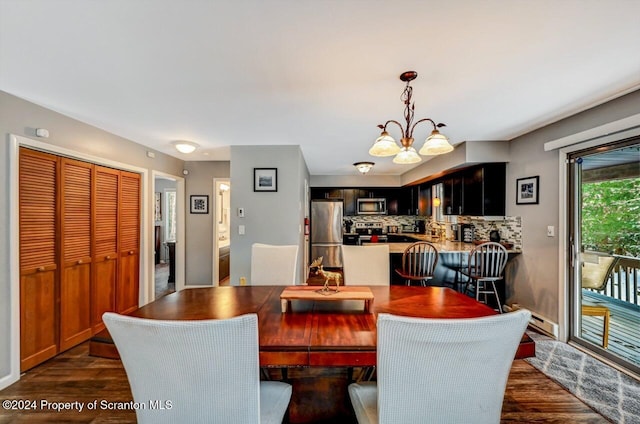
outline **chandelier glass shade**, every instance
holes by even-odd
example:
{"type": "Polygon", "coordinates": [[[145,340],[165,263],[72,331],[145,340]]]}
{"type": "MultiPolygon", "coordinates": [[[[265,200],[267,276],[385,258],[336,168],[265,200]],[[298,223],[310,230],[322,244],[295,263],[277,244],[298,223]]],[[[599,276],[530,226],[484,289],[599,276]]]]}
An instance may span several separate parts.
{"type": "Polygon", "coordinates": [[[393,162],[399,164],[412,164],[422,161],[421,155],[437,155],[450,152],[454,149],[446,137],[437,130],[447,125],[443,123],[436,123],[431,118],[426,118],[413,122],[415,107],[415,103],[412,103],[412,88],[409,83],[417,77],[417,72],[413,71],[407,71],[400,75],[400,79],[407,83],[401,97],[405,107],[404,117],[406,123],[404,128],[397,120],[390,120],[383,124],[377,126],[383,131],[369,150],[369,155],[380,157],[395,156],[393,162]],[[422,122],[430,122],[434,128],[431,133],[422,147],[418,152],[413,146],[413,132],[416,126],[422,122]],[[400,128],[402,137],[399,145],[390,135],[387,130],[387,126],[392,123],[396,125],[400,128]]]}

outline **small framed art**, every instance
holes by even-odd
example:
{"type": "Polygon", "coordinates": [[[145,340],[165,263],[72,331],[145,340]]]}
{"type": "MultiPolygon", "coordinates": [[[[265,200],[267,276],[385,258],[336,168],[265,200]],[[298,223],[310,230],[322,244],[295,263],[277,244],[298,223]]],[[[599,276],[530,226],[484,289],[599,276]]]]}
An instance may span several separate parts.
{"type": "Polygon", "coordinates": [[[517,179],[516,186],[516,204],[538,204],[539,200],[539,176],[534,176],[525,178],[517,179]]]}
{"type": "Polygon", "coordinates": [[[195,214],[209,214],[209,195],[190,195],[190,213],[195,214]]]}
{"type": "Polygon", "coordinates": [[[277,168],[254,168],[254,192],[277,192],[277,168]]]}

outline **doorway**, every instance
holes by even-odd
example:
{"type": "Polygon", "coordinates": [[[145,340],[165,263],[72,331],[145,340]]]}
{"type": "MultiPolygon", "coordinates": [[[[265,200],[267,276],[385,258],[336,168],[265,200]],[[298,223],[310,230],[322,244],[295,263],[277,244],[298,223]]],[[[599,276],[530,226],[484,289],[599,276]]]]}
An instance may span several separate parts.
{"type": "Polygon", "coordinates": [[[230,262],[231,258],[230,253],[231,237],[230,216],[231,184],[229,179],[222,179],[214,178],[214,212],[213,257],[213,268],[212,273],[214,286],[220,286],[229,285],[230,275],[230,262]]]}
{"type": "Polygon", "coordinates": [[[640,136],[625,140],[574,152],[568,155],[568,203],[570,207],[569,221],[570,271],[570,340],[575,343],[635,373],[640,374],[640,304],[640,223],[637,218],[640,208],[640,136]]]}
{"type": "Polygon", "coordinates": [[[180,200],[184,198],[184,178],[161,173],[156,171],[152,171],[154,200],[152,211],[153,237],[150,266],[153,284],[152,289],[153,300],[180,290],[184,287],[184,202],[180,200]]]}

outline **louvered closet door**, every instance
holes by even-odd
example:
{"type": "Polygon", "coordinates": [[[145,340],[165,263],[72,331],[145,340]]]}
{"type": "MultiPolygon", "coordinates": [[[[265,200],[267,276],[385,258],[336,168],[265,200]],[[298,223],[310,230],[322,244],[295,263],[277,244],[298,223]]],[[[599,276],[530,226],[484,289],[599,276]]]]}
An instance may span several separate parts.
{"type": "Polygon", "coordinates": [[[118,196],[120,171],[96,165],[94,169],[94,199],[93,210],[94,234],[91,305],[91,323],[94,335],[105,328],[102,319],[102,313],[109,311],[116,311],[115,295],[118,272],[118,250],[117,246],[118,234],[118,196]]]}
{"type": "Polygon", "coordinates": [[[65,350],[90,338],[92,334],[90,309],[91,299],[91,202],[92,180],[92,165],[88,163],[61,158],[61,204],[62,270],[60,288],[60,350],[65,350]]]}
{"type": "Polygon", "coordinates": [[[119,247],[120,251],[119,260],[119,275],[116,293],[116,308],[119,313],[128,313],[138,308],[139,290],[139,263],[140,229],[140,175],[133,173],[122,171],[120,183],[119,220],[119,247]]]}
{"type": "Polygon", "coordinates": [[[54,156],[21,148],[19,162],[20,283],[20,351],[21,371],[24,371],[54,356],[58,352],[57,335],[56,292],[58,275],[56,249],[58,158],[54,156]]]}

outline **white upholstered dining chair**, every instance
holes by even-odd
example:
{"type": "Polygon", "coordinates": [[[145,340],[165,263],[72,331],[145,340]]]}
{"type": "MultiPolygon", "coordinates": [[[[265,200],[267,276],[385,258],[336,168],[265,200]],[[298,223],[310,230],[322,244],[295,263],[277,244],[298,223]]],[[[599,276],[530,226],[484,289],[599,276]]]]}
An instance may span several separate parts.
{"type": "Polygon", "coordinates": [[[395,423],[499,423],[504,394],[509,373],[516,351],[531,315],[528,310],[520,310],[511,313],[473,319],[433,319],[405,317],[382,313],[378,315],[377,332],[377,383],[369,382],[349,384],[349,395],[359,424],[372,423],[386,424],[395,423]]]}
{"type": "Polygon", "coordinates": [[[251,263],[251,274],[250,285],[295,285],[297,280],[296,275],[296,270],[298,254],[298,245],[271,245],[259,243],[252,244],[251,263]]]}
{"type": "Polygon", "coordinates": [[[390,285],[390,269],[389,246],[385,244],[371,244],[363,246],[347,245],[342,245],[343,273],[345,285],[390,285]]]}
{"type": "Polygon", "coordinates": [[[138,423],[231,423],[246,424],[281,423],[288,407],[292,391],[291,385],[280,382],[261,382],[259,377],[258,336],[257,315],[249,314],[223,320],[169,321],[137,318],[105,312],[103,319],[119,353],[128,377],[134,401],[147,406],[136,410],[138,423]],[[151,408],[150,401],[160,401],[165,409],[151,408]]]}

